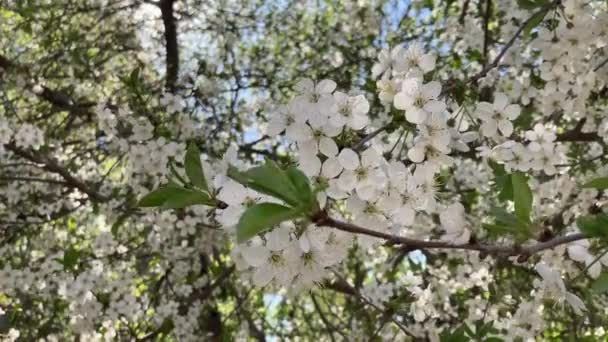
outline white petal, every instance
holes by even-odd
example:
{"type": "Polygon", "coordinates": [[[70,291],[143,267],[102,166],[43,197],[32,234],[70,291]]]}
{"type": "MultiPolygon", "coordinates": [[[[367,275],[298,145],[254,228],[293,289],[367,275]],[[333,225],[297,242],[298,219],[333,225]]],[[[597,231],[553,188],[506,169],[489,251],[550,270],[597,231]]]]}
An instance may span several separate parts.
{"type": "Polygon", "coordinates": [[[322,129],[329,122],[329,118],[326,114],[319,112],[309,116],[308,121],[311,127],[315,129],[322,129]]]}
{"type": "Polygon", "coordinates": [[[341,151],[338,157],[338,159],[340,163],[345,169],[350,170],[355,170],[359,165],[359,157],[356,152],[351,149],[347,148],[341,151]]]}
{"type": "Polygon", "coordinates": [[[246,246],[241,249],[241,253],[248,264],[254,267],[258,267],[267,262],[269,255],[269,251],[266,247],[260,246],[246,246]]]}
{"type": "Polygon", "coordinates": [[[330,124],[328,124],[321,127],[321,131],[327,136],[332,138],[335,137],[341,133],[342,129],[342,127],[337,126],[330,124]]]}
{"type": "Polygon", "coordinates": [[[481,130],[484,136],[488,137],[492,137],[497,134],[496,133],[497,127],[497,122],[493,120],[492,120],[484,122],[481,126],[481,130]]]}
{"type": "Polygon", "coordinates": [[[323,163],[321,173],[321,175],[329,179],[331,179],[337,177],[340,172],[341,172],[343,168],[340,164],[337,158],[329,158],[324,162],[323,163]]]}
{"type": "Polygon", "coordinates": [[[321,191],[318,191],[316,195],[317,202],[319,206],[321,209],[325,208],[325,207],[327,200],[327,195],[325,192],[321,191]]]}
{"type": "Polygon", "coordinates": [[[310,128],[306,124],[300,123],[295,123],[287,127],[286,133],[287,137],[295,141],[304,141],[312,139],[312,133],[310,128]]]}
{"type": "Polygon", "coordinates": [[[356,191],[358,196],[363,200],[371,200],[375,198],[377,194],[377,188],[372,184],[366,184],[358,183],[356,186],[356,191]]]}
{"type": "Polygon", "coordinates": [[[501,112],[504,110],[508,103],[508,97],[503,93],[496,93],[494,99],[494,101],[493,106],[496,111],[500,111],[501,112]]]}
{"type": "Polygon", "coordinates": [[[418,163],[423,161],[425,157],[425,150],[418,145],[417,145],[412,148],[408,150],[408,158],[413,162],[414,162],[418,163]]]}
{"type": "Polygon", "coordinates": [[[426,119],[428,115],[426,111],[423,109],[415,108],[411,108],[406,111],[406,120],[412,123],[417,124],[423,123],[426,119]]]}
{"type": "Polygon", "coordinates": [[[319,141],[319,151],[324,155],[328,157],[333,157],[337,155],[339,151],[338,147],[334,140],[330,138],[324,137],[319,141]]]}
{"type": "Polygon", "coordinates": [[[426,99],[434,99],[438,97],[440,95],[441,91],[441,84],[437,81],[431,81],[423,86],[423,93],[426,99]]]}
{"type": "Polygon", "coordinates": [[[379,166],[382,161],[382,157],[376,150],[372,148],[368,148],[362,153],[361,160],[361,164],[367,167],[368,166],[379,166]]]}
{"type": "Polygon", "coordinates": [[[353,114],[366,114],[369,110],[370,106],[369,103],[366,98],[362,95],[359,95],[354,97],[350,99],[351,103],[352,109],[353,114]]]}
{"type": "Polygon", "coordinates": [[[340,190],[345,191],[350,191],[356,187],[357,183],[357,179],[355,173],[347,170],[342,173],[338,179],[338,180],[337,184],[340,190]]]}
{"type": "Polygon", "coordinates": [[[336,86],[336,82],[329,80],[325,79],[318,83],[316,87],[316,91],[320,94],[329,94],[335,90],[336,86]]]}
{"type": "Polygon", "coordinates": [[[581,315],[586,309],[584,302],[577,296],[570,292],[566,292],[566,300],[570,305],[577,315],[581,315]]]}
{"type": "Polygon", "coordinates": [[[294,87],[297,92],[302,93],[308,93],[313,91],[314,89],[314,82],[310,79],[304,79],[300,81],[294,87]]]}
{"type": "Polygon", "coordinates": [[[433,100],[428,102],[424,105],[423,109],[431,113],[441,113],[445,111],[446,110],[446,106],[445,102],[441,101],[433,100]]]}
{"type": "Polygon", "coordinates": [[[283,249],[287,247],[290,242],[290,235],[292,224],[286,224],[282,223],[281,225],[265,235],[267,241],[265,247],[272,251],[278,251],[283,249]]]}
{"type": "Polygon", "coordinates": [[[253,282],[255,286],[262,287],[267,285],[272,280],[273,276],[273,275],[268,269],[268,267],[261,267],[256,269],[252,277],[252,282],[253,282]]]}
{"type": "Polygon", "coordinates": [[[505,114],[508,119],[513,120],[517,118],[520,114],[521,110],[520,106],[516,104],[512,104],[514,105],[509,105],[505,108],[504,112],[505,114]]]}
{"type": "Polygon", "coordinates": [[[424,54],[419,60],[418,65],[425,73],[428,72],[432,71],[435,67],[436,57],[432,54],[424,54]]]}
{"type": "Polygon", "coordinates": [[[498,123],[498,128],[505,137],[509,137],[513,132],[513,125],[510,121],[506,120],[500,120],[498,123]]]}
{"type": "Polygon", "coordinates": [[[314,176],[318,175],[321,168],[321,162],[317,156],[311,155],[301,155],[299,162],[299,167],[303,173],[310,177],[314,177],[314,176]]]}
{"type": "Polygon", "coordinates": [[[353,115],[351,119],[348,123],[348,126],[354,130],[360,130],[362,129],[368,124],[369,120],[367,116],[365,115],[353,115]]]}
{"type": "Polygon", "coordinates": [[[306,253],[310,251],[311,245],[309,240],[307,236],[307,234],[303,234],[298,241],[299,245],[299,246],[304,253],[306,253]]]}
{"type": "Polygon", "coordinates": [[[401,224],[408,226],[412,225],[414,223],[415,219],[416,212],[411,208],[412,207],[408,205],[400,208],[396,211],[395,210],[394,216],[397,221],[401,224]]]}
{"type": "Polygon", "coordinates": [[[582,262],[584,262],[590,255],[586,247],[580,245],[574,244],[567,248],[568,254],[571,259],[575,261],[582,262]]]}
{"type": "Polygon", "coordinates": [[[266,132],[268,136],[275,136],[281,133],[285,128],[285,119],[282,117],[278,117],[273,119],[269,122],[269,123],[267,127],[266,132]]]}
{"type": "Polygon", "coordinates": [[[336,127],[342,127],[346,124],[347,120],[343,115],[335,114],[331,116],[329,120],[330,124],[336,127]]]}
{"type": "Polygon", "coordinates": [[[397,109],[405,110],[410,107],[412,106],[413,100],[410,96],[403,91],[402,91],[395,94],[394,99],[394,104],[397,109]]]}

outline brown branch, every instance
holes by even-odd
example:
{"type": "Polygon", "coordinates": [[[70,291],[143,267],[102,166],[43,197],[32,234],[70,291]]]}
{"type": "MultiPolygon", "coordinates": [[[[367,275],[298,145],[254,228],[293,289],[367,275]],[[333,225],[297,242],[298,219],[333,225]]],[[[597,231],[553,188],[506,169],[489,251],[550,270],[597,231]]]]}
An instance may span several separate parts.
{"type": "Polygon", "coordinates": [[[591,132],[587,133],[581,131],[587,119],[583,119],[579,121],[574,129],[556,135],[556,141],[561,142],[579,142],[592,141],[601,141],[601,137],[595,132],[591,132]]]}
{"type": "Polygon", "coordinates": [[[179,70],[179,51],[177,41],[177,27],[174,15],[173,6],[174,0],[161,0],[159,3],[163,23],[165,28],[164,32],[166,53],[166,88],[171,92],[175,91],[179,70]]]}
{"type": "MultiPolygon", "coordinates": [[[[33,91],[36,84],[30,83],[29,86],[36,95],[53,105],[61,109],[79,112],[88,112],[89,107],[93,107],[96,103],[87,101],[83,102],[77,102],[69,95],[61,91],[49,88],[43,85],[40,85],[41,91],[33,91]]],[[[36,77],[31,73],[30,69],[26,66],[10,60],[4,56],[0,55],[0,68],[8,71],[12,70],[18,73],[24,74],[29,78],[35,79],[36,77]]]]}
{"type": "Polygon", "coordinates": [[[492,4],[491,0],[486,0],[486,5],[484,17],[484,30],[483,53],[483,62],[484,68],[488,61],[488,54],[490,38],[489,25],[490,18],[491,16],[492,4]]]}
{"type": "Polygon", "coordinates": [[[462,25],[464,25],[467,12],[469,6],[470,0],[465,0],[465,1],[463,5],[461,13],[459,17],[459,23],[462,25]]]}
{"type": "Polygon", "coordinates": [[[36,153],[19,147],[12,143],[4,145],[5,147],[16,155],[35,163],[42,164],[42,167],[48,171],[60,175],[65,181],[67,185],[78,189],[87,195],[91,199],[98,202],[104,202],[109,200],[110,198],[99,193],[83,181],[75,177],[64,167],[55,160],[51,158],[47,158],[36,153]]]}
{"type": "Polygon", "coordinates": [[[370,236],[385,240],[389,243],[412,249],[454,249],[478,251],[488,255],[505,256],[528,256],[544,250],[553,248],[560,245],[580,240],[586,239],[586,236],[581,233],[572,234],[558,237],[542,242],[527,246],[516,245],[504,246],[479,243],[467,243],[457,244],[446,241],[434,240],[419,240],[390,234],[370,229],[346,222],[336,220],[323,213],[318,215],[314,218],[314,222],[319,226],[326,226],[352,233],[370,236]]]}

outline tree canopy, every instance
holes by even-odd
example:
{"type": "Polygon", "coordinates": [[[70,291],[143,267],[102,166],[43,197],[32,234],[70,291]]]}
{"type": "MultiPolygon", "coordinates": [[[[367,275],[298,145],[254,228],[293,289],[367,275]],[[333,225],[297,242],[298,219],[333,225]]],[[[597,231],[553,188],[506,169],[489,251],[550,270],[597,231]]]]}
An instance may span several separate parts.
{"type": "Polygon", "coordinates": [[[273,341],[277,340],[362,341],[514,341],[549,340],[604,341],[608,334],[608,204],[608,2],[601,0],[281,0],[0,0],[0,339],[11,341],[273,341]]]}

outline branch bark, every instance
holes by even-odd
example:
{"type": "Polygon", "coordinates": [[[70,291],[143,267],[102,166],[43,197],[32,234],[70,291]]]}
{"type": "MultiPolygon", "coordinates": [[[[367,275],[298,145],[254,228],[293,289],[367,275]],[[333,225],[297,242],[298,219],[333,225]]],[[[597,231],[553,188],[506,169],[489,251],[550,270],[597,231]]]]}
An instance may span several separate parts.
{"type": "Polygon", "coordinates": [[[101,194],[95,190],[88,184],[74,176],[63,166],[59,164],[56,160],[42,156],[32,151],[26,150],[11,143],[5,145],[6,148],[18,156],[38,164],[42,164],[43,168],[50,172],[60,175],[65,181],[67,185],[78,189],[87,195],[91,199],[98,202],[104,202],[109,200],[110,198],[101,194]]]}
{"type": "Polygon", "coordinates": [[[569,131],[564,132],[556,135],[556,141],[563,142],[580,142],[597,141],[601,141],[601,137],[595,132],[582,132],[582,129],[587,119],[581,119],[577,124],[575,128],[569,131]]]}
{"type": "Polygon", "coordinates": [[[490,0],[486,0],[486,6],[484,16],[484,30],[483,53],[483,60],[484,68],[488,61],[488,52],[490,39],[489,24],[490,19],[491,15],[492,5],[492,1],[490,0]]]}
{"type": "Polygon", "coordinates": [[[500,256],[529,256],[544,250],[553,248],[560,245],[580,240],[586,239],[586,236],[581,233],[572,234],[558,237],[542,242],[527,246],[515,245],[506,246],[485,244],[481,243],[468,243],[456,244],[448,241],[430,240],[419,240],[390,234],[359,226],[354,224],[333,219],[325,214],[316,216],[315,221],[318,226],[325,226],[352,233],[365,235],[375,237],[386,241],[395,245],[402,245],[402,247],[416,249],[454,249],[478,251],[489,255],[500,256]]]}
{"type": "Polygon", "coordinates": [[[163,23],[165,31],[164,31],[166,54],[166,88],[171,92],[175,92],[177,80],[179,72],[179,52],[177,40],[177,25],[174,16],[173,5],[175,0],[161,0],[159,3],[163,23]]]}

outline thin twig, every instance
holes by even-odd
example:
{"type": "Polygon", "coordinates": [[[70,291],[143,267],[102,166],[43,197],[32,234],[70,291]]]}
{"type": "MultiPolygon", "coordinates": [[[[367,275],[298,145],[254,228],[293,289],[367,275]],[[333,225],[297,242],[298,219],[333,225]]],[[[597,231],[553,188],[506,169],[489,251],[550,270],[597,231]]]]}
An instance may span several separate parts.
{"type": "MultiPolygon", "coordinates": [[[[351,292],[358,298],[366,304],[371,306],[381,312],[385,312],[382,309],[369,300],[364,296],[353,286],[338,272],[332,269],[333,272],[340,281],[341,283],[350,288],[350,292],[351,292]]],[[[417,336],[412,332],[400,322],[392,315],[389,314],[388,316],[393,323],[405,334],[414,338],[417,336]]]]}
{"type": "MultiPolygon", "coordinates": [[[[544,6],[533,14],[526,20],[522,23],[509,41],[504,45],[502,49],[499,53],[490,64],[486,65],[482,70],[467,80],[466,79],[465,83],[469,83],[474,82],[485,76],[487,73],[499,65],[500,61],[517,40],[523,32],[527,25],[539,15],[545,14],[554,7],[560,3],[560,0],[555,0],[549,4],[544,6]]],[[[445,87],[443,91],[451,90],[453,88],[458,84],[454,82],[445,87]]]]}
{"type": "Polygon", "coordinates": [[[385,125],[370,133],[359,141],[353,148],[353,150],[358,151],[359,151],[364,147],[366,143],[387,129],[391,126],[392,122],[385,124],[385,125]]]}

